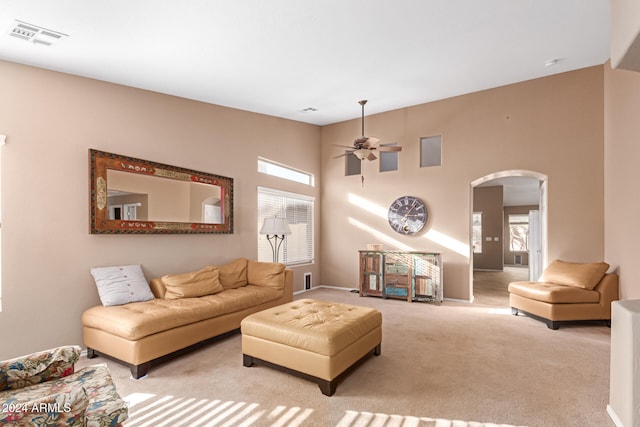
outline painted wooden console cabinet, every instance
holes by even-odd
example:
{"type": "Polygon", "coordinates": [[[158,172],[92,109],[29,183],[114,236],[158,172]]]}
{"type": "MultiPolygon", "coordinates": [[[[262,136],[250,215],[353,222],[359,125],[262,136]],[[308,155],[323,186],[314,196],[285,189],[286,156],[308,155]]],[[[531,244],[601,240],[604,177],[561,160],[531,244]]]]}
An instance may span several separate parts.
{"type": "Polygon", "coordinates": [[[441,303],[443,299],[443,274],[441,253],[392,251],[375,251],[359,250],[360,261],[359,296],[373,296],[385,298],[393,298],[404,299],[408,302],[416,301],[441,303]]]}

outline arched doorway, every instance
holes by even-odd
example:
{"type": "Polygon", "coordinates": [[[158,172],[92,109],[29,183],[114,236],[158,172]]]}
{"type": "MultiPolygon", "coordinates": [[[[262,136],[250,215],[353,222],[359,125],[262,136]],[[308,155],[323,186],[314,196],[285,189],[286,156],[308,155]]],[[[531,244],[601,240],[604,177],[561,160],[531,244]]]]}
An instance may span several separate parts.
{"type": "Polygon", "coordinates": [[[546,264],[546,253],[548,208],[547,203],[547,176],[538,172],[526,170],[506,170],[486,175],[470,182],[470,255],[470,281],[469,300],[474,301],[474,272],[477,264],[489,263],[488,270],[503,271],[504,264],[518,264],[524,260],[528,269],[528,280],[536,280],[546,264]],[[525,252],[510,252],[511,250],[523,251],[523,248],[513,249],[510,245],[518,242],[510,231],[519,228],[510,222],[512,218],[524,218],[528,229],[526,237],[527,248],[525,252]],[[479,208],[487,209],[483,214],[479,208]],[[486,228],[482,224],[484,216],[486,228]],[[494,206],[499,202],[501,206],[494,206]]]}

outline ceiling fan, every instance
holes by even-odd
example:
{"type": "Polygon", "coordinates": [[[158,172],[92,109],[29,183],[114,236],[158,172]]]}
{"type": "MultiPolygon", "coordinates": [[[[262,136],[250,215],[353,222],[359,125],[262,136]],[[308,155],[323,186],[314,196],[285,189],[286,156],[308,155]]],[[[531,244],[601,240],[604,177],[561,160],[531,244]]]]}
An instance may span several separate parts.
{"type": "Polygon", "coordinates": [[[362,136],[356,139],[355,140],[352,146],[335,145],[348,149],[345,153],[333,158],[343,157],[352,153],[360,160],[374,160],[378,157],[374,153],[375,151],[382,152],[397,152],[402,150],[402,147],[397,145],[379,145],[380,139],[372,136],[368,137],[364,135],[364,107],[368,100],[361,100],[359,103],[362,109],[362,117],[361,121],[362,131],[362,136]]]}

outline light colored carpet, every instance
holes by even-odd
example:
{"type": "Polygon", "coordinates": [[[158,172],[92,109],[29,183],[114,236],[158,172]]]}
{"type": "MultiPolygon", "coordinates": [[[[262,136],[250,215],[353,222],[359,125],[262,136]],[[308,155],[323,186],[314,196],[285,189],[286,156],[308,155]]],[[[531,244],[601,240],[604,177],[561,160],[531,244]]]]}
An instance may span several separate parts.
{"type": "Polygon", "coordinates": [[[334,397],[323,396],[316,384],[264,366],[242,367],[240,334],[232,335],[199,350],[151,369],[146,379],[130,380],[128,368],[105,359],[81,360],[79,367],[103,361],[108,364],[120,394],[130,401],[130,419],[125,426],[231,426],[444,427],[528,426],[532,427],[613,426],[605,410],[608,401],[610,329],[599,325],[569,325],[552,332],[542,322],[523,316],[512,316],[505,306],[446,302],[440,305],[368,298],[344,291],[319,288],[297,296],[375,307],[383,313],[382,356],[368,358],[340,382],[334,397]]]}

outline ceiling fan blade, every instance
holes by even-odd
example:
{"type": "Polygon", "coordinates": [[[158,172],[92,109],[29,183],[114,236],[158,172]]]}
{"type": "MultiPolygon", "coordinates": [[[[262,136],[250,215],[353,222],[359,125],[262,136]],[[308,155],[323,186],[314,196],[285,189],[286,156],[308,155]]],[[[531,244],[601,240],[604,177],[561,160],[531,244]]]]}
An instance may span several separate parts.
{"type": "Polygon", "coordinates": [[[339,147],[345,148],[349,149],[354,150],[354,146],[350,146],[335,144],[333,144],[334,146],[339,147]]]}
{"type": "Polygon", "coordinates": [[[384,145],[376,147],[377,150],[383,152],[397,152],[402,151],[402,147],[400,146],[393,146],[384,145]]]}
{"type": "Polygon", "coordinates": [[[366,159],[371,161],[377,159],[377,158],[373,152],[370,152],[366,158],[366,159]]]}
{"type": "Polygon", "coordinates": [[[337,156],[334,156],[333,159],[335,159],[346,156],[352,153],[353,152],[346,152],[342,154],[337,156]]]}

